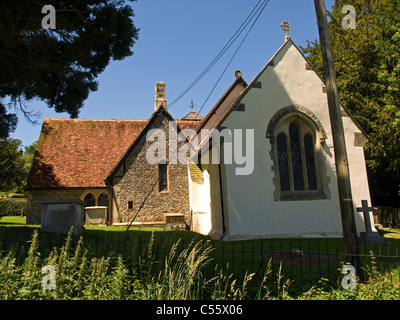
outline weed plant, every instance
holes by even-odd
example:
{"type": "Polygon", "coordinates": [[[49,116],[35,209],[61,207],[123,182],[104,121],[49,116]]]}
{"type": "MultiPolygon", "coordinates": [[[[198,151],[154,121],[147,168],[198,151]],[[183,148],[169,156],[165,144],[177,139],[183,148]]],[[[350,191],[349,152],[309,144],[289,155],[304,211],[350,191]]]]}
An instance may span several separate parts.
{"type": "Polygon", "coordinates": [[[22,299],[26,300],[49,299],[75,299],[88,300],[107,299],[118,300],[131,299],[172,300],[192,300],[196,299],[213,300],[319,299],[335,300],[400,299],[399,281],[390,274],[382,274],[378,272],[372,255],[371,266],[366,269],[368,275],[366,283],[357,283],[356,289],[350,290],[341,289],[339,280],[336,287],[332,287],[329,282],[323,279],[303,292],[291,291],[291,281],[282,275],[282,265],[276,273],[272,272],[270,260],[261,279],[253,273],[247,274],[241,280],[235,279],[229,271],[229,266],[216,266],[213,274],[208,273],[212,258],[212,247],[208,241],[194,239],[185,247],[181,246],[179,240],[157,242],[153,233],[145,246],[132,246],[131,252],[110,254],[104,256],[92,255],[90,248],[86,248],[81,237],[73,247],[71,232],[67,236],[65,243],[61,248],[52,248],[48,254],[42,256],[39,249],[38,233],[35,229],[27,250],[16,244],[6,251],[0,251],[0,299],[22,299]],[[42,268],[47,265],[54,267],[55,273],[55,288],[47,289],[43,282],[47,275],[42,273],[42,268]]]}

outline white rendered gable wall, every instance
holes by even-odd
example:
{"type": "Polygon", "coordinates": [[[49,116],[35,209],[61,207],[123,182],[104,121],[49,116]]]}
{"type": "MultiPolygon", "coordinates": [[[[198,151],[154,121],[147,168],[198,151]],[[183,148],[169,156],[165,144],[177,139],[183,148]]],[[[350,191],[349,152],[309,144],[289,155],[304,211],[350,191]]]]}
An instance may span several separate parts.
{"type": "MultiPolygon", "coordinates": [[[[306,70],[306,60],[290,39],[278,52],[273,61],[255,80],[261,82],[261,88],[251,88],[240,102],[245,105],[245,112],[231,112],[222,125],[230,129],[254,129],[255,142],[254,172],[249,176],[235,176],[235,165],[225,165],[227,191],[227,231],[229,239],[262,237],[299,236],[342,236],[341,219],[335,170],[333,145],[327,100],[327,95],[323,90],[324,84],[313,70],[306,70]],[[270,140],[266,138],[266,132],[269,121],[278,110],[291,105],[303,106],[313,112],[321,123],[327,134],[324,150],[326,173],[329,178],[330,199],[294,201],[274,201],[275,186],[273,182],[274,172],[270,169],[273,165],[270,154],[271,147],[270,140]]],[[[343,117],[352,188],[354,207],[360,207],[362,199],[370,200],[363,148],[354,146],[354,133],[361,131],[349,117],[343,117]]],[[[362,215],[356,212],[356,222],[358,231],[365,231],[362,215]]]]}

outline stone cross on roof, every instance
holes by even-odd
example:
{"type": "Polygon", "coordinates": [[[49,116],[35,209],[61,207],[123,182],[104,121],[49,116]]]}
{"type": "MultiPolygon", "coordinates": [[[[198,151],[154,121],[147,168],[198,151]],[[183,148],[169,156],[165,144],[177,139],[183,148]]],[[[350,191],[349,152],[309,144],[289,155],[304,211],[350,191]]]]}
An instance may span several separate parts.
{"type": "Polygon", "coordinates": [[[290,40],[290,37],[288,33],[290,29],[291,26],[290,25],[287,21],[283,21],[285,22],[282,22],[281,26],[282,28],[285,32],[285,41],[284,39],[285,43],[289,38],[290,40]]]}

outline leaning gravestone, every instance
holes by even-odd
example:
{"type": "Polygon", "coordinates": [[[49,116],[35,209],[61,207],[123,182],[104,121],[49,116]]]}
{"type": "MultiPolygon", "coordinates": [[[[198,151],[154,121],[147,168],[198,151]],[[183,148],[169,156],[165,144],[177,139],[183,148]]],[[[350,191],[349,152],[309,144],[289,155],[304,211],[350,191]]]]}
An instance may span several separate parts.
{"type": "Polygon", "coordinates": [[[363,212],[366,232],[361,232],[360,234],[360,238],[361,242],[365,245],[374,245],[391,244],[386,239],[377,232],[372,230],[372,223],[370,217],[370,212],[374,212],[374,208],[372,207],[368,207],[368,201],[366,200],[362,200],[362,207],[358,208],[357,209],[358,212],[363,212]]]}
{"type": "Polygon", "coordinates": [[[74,235],[79,235],[83,233],[84,211],[84,204],[80,200],[70,199],[58,199],[56,200],[43,200],[39,202],[41,206],[41,230],[47,232],[64,233],[68,233],[71,229],[72,226],[74,235]]]}

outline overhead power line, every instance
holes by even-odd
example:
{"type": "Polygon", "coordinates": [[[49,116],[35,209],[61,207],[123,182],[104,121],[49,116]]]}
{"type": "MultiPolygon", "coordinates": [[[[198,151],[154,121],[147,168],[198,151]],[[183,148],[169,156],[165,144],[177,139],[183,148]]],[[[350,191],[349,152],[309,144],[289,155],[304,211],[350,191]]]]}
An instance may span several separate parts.
{"type": "MultiPolygon", "coordinates": [[[[258,2],[244,21],[237,30],[231,37],[225,45],[221,50],[209,64],[197,77],[181,94],[170,103],[169,102],[168,108],[170,108],[190,91],[209,71],[221,58],[226,52],[235,42],[238,38],[243,32],[261,9],[263,10],[265,6],[270,0],[259,0],[258,2]]],[[[258,13],[257,20],[259,16],[258,13]]]]}
{"type": "MultiPolygon", "coordinates": [[[[256,15],[256,17],[252,24],[228,63],[200,109],[195,118],[199,114],[206,103],[232,61],[241,47],[257,21],[263,11],[270,0],[264,0],[260,6],[259,5],[262,0],[260,0],[250,14],[242,24],[240,28],[236,32],[217,56],[210,64],[187,89],[176,99],[171,103],[174,104],[181,98],[202,78],[221,57],[226,51],[235,41],[253,19],[256,15]]],[[[144,206],[147,200],[154,189],[159,180],[161,174],[163,175],[167,167],[164,167],[162,171],[157,178],[153,183],[149,191],[146,196],[141,203],[136,213],[128,225],[126,229],[122,238],[126,235],[134,221],[144,206]]],[[[169,108],[172,106],[170,104],[169,108]]]]}
{"type": "MultiPolygon", "coordinates": [[[[212,94],[231,63],[240,49],[249,34],[268,3],[269,3],[270,0],[265,0],[258,10],[257,8],[256,15],[259,10],[259,12],[256,18],[252,24],[250,28],[244,37],[236,50],[229,61],[216,82],[209,94],[194,118],[195,119],[196,119],[212,94]]],[[[193,123],[194,119],[192,122],[193,123]]]]}

